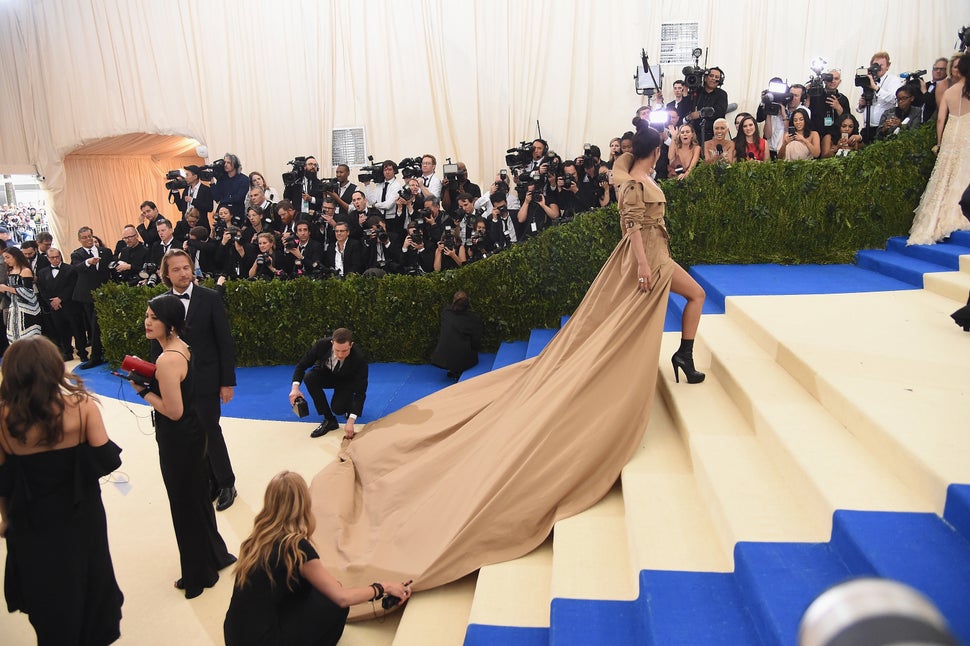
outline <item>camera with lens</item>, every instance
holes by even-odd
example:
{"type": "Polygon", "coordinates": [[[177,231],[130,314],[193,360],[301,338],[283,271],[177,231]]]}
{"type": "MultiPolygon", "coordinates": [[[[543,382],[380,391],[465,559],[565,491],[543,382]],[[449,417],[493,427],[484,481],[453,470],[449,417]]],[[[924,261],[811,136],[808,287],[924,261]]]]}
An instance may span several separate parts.
{"type": "Polygon", "coordinates": [[[761,101],[765,108],[765,112],[770,115],[779,115],[782,107],[788,105],[793,97],[788,85],[780,79],[776,77],[769,82],[766,90],[762,92],[762,96],[761,101]]]}
{"type": "Polygon", "coordinates": [[[322,189],[323,192],[332,192],[336,193],[339,188],[339,181],[335,178],[321,178],[317,181],[319,182],[318,186],[322,189]]]}
{"type": "Polygon", "coordinates": [[[190,238],[186,240],[186,245],[188,248],[197,252],[202,250],[202,242],[196,239],[190,238]]]}
{"type": "Polygon", "coordinates": [[[459,179],[460,172],[457,164],[451,163],[451,158],[447,158],[447,162],[443,166],[443,172],[445,179],[451,182],[457,182],[459,179]]]}
{"type": "Polygon", "coordinates": [[[261,266],[272,265],[272,259],[268,253],[259,253],[256,257],[255,264],[261,266]]]}
{"type": "Polygon", "coordinates": [[[111,270],[116,270],[119,263],[119,261],[111,261],[108,265],[108,269],[111,270]]]}
{"type": "Polygon", "coordinates": [[[415,230],[411,235],[410,233],[411,241],[416,245],[421,245],[424,241],[422,232],[419,230],[415,230]]]}
{"type": "Polygon", "coordinates": [[[242,243],[242,230],[235,226],[229,226],[228,231],[234,243],[242,243]]]}
{"type": "Polygon", "coordinates": [[[283,246],[285,250],[290,250],[298,248],[298,240],[294,238],[290,238],[284,241],[283,246]]]}
{"type": "Polygon", "coordinates": [[[430,209],[426,208],[423,208],[416,211],[413,216],[412,220],[416,225],[421,226],[425,225],[426,219],[430,217],[431,213],[430,209]]]}
{"type": "Polygon", "coordinates": [[[573,187],[574,181],[573,177],[570,175],[563,175],[563,189],[569,189],[573,187]]]}
{"type": "Polygon", "coordinates": [[[179,170],[171,170],[166,173],[165,179],[167,180],[165,184],[166,189],[173,192],[187,188],[189,186],[186,180],[183,176],[183,172],[179,170]]]}
{"type": "Polygon", "coordinates": [[[291,166],[291,171],[282,174],[282,178],[284,182],[285,186],[289,187],[302,179],[305,176],[306,156],[298,156],[286,163],[291,166]]]}
{"type": "Polygon", "coordinates": [[[147,262],[143,264],[141,269],[138,274],[140,279],[146,280],[146,279],[150,280],[152,276],[157,276],[158,265],[151,263],[147,262]]]}
{"type": "Polygon", "coordinates": [[[374,157],[371,155],[367,155],[368,165],[361,167],[357,179],[361,182],[368,182],[376,180],[383,180],[382,164],[374,164],[374,157]]]}
{"type": "Polygon", "coordinates": [[[598,184],[607,183],[609,182],[609,174],[606,172],[600,172],[597,176],[596,180],[598,184]]]}
{"type": "Polygon", "coordinates": [[[506,163],[513,172],[530,164],[533,156],[533,146],[531,142],[521,141],[518,147],[507,149],[505,159],[506,163]]]}
{"type": "Polygon", "coordinates": [[[809,97],[814,98],[826,96],[830,96],[836,94],[836,90],[827,90],[825,83],[833,81],[834,77],[831,73],[819,73],[809,79],[806,85],[806,90],[809,97]]]}
{"type": "Polygon", "coordinates": [[[876,63],[872,63],[868,68],[860,66],[855,72],[854,85],[861,88],[865,91],[867,90],[871,91],[869,75],[874,79],[878,78],[878,75],[882,68],[876,63]]]}
{"type": "Polygon", "coordinates": [[[405,201],[409,201],[415,197],[415,196],[408,187],[404,187],[398,191],[398,196],[405,201]]]}
{"type": "Polygon", "coordinates": [[[684,77],[684,83],[687,89],[692,90],[697,90],[703,87],[704,83],[704,78],[709,71],[696,65],[690,66],[685,66],[682,70],[684,77]]]}
{"type": "Polygon", "coordinates": [[[417,157],[403,158],[398,165],[400,171],[403,179],[407,180],[408,179],[422,176],[421,163],[421,158],[417,157]]]}

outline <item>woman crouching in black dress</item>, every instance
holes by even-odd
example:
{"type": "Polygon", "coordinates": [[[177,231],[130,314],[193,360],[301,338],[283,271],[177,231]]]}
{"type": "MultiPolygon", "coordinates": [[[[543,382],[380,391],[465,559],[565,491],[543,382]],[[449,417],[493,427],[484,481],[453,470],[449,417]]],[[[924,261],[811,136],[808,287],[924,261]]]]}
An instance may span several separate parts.
{"type": "Polygon", "coordinates": [[[224,635],[227,646],[264,646],[270,644],[293,646],[323,646],[337,644],[343,632],[349,606],[370,601],[377,604],[385,594],[395,596],[401,604],[411,596],[410,584],[383,582],[355,588],[344,587],[327,571],[310,541],[315,525],[308,486],[302,476],[285,470],[273,477],[266,489],[263,508],[256,516],[252,533],[240,546],[240,559],[236,567],[233,594],[224,624],[224,635]]]}
{"type": "Polygon", "coordinates": [[[166,293],[149,301],[144,322],[146,338],[159,342],[162,351],[157,360],[155,379],[148,388],[132,383],[138,395],[153,407],[161,470],[168,497],[180,558],[182,576],[175,583],[176,588],[184,590],[187,599],[196,597],[217,582],[219,570],[235,562],[235,557],[228,552],[216,526],[215,514],[210,500],[205,458],[205,435],[200,426],[193,402],[194,390],[190,348],[179,336],[184,330],[185,309],[180,298],[166,293]]]}

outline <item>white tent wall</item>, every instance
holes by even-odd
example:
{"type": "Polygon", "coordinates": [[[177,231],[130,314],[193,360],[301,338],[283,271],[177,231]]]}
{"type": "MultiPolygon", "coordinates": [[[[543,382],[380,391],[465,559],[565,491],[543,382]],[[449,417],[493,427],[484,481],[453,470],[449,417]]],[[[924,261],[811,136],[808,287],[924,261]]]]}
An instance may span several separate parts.
{"type": "MultiPolygon", "coordinates": [[[[572,157],[586,141],[605,147],[609,139],[628,129],[633,111],[644,99],[634,93],[632,76],[642,47],[658,62],[661,22],[698,22],[701,46],[709,49],[708,63],[726,71],[725,91],[742,110],[753,111],[769,76],[780,75],[795,83],[809,77],[808,62],[818,55],[844,70],[843,90],[856,102],[851,73],[879,49],[891,53],[893,72],[928,69],[935,57],[950,55],[959,27],[970,22],[966,0],[860,0],[850,4],[831,0],[674,2],[541,0],[525,1],[363,0],[265,2],[250,0],[231,2],[103,0],[8,0],[0,5],[0,124],[0,172],[34,169],[45,177],[64,231],[89,221],[89,210],[66,204],[64,158],[77,147],[103,138],[134,133],[177,135],[196,139],[209,147],[210,160],[230,151],[240,155],[245,171],[259,169],[279,189],[286,161],[299,154],[315,153],[325,172],[330,163],[331,130],[335,127],[365,126],[368,151],[380,160],[429,153],[466,162],[473,180],[484,185],[503,164],[504,149],[536,135],[536,120],[555,151],[572,157]]],[[[667,91],[679,73],[679,67],[665,70],[667,91]]],[[[134,202],[118,223],[138,212],[134,202]]],[[[126,181],[115,175],[107,184],[126,181]]]]}

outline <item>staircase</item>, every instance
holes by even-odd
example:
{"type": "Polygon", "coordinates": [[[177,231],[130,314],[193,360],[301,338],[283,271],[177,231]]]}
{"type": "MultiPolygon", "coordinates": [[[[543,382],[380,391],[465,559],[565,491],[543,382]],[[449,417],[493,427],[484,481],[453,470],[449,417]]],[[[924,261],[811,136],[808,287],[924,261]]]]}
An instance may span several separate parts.
{"type": "MultiPolygon", "coordinates": [[[[414,598],[405,610],[393,644],[539,645],[606,644],[795,644],[799,620],[807,605],[827,587],[855,576],[876,575],[899,580],[921,590],[940,608],[958,639],[970,644],[970,412],[970,340],[947,317],[970,293],[970,234],[958,233],[943,245],[906,248],[904,239],[890,239],[885,251],[862,251],[850,272],[877,272],[900,282],[895,291],[818,296],[735,297],[710,279],[705,282],[711,314],[703,319],[695,357],[708,379],[701,385],[674,384],[667,359],[678,346],[678,332],[665,333],[655,406],[643,443],[612,491],[592,509],[558,523],[546,544],[520,559],[482,568],[478,574],[414,598]],[[434,637],[419,617],[438,618],[434,637]]],[[[504,344],[485,371],[536,355],[555,331],[536,330],[529,341],[504,344]]],[[[671,299],[667,329],[675,329],[682,305],[671,299]]]]}

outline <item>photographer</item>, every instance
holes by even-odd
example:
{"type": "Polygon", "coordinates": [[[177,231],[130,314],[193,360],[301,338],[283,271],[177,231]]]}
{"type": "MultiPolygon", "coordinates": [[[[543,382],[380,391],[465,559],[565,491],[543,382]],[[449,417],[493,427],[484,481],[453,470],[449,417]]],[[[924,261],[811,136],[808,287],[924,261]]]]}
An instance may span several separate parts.
{"type": "Polygon", "coordinates": [[[351,205],[348,211],[347,216],[350,227],[350,234],[353,239],[362,240],[362,231],[368,217],[375,215],[381,216],[381,212],[377,209],[368,205],[366,194],[360,190],[356,190],[351,197],[351,205]]]}
{"type": "Polygon", "coordinates": [[[600,158],[600,150],[598,146],[592,145],[581,156],[576,158],[575,164],[579,177],[579,197],[584,206],[583,210],[589,210],[594,208],[607,206],[611,200],[609,170],[600,158]]]}
{"type": "Polygon", "coordinates": [[[121,239],[122,245],[116,256],[117,261],[112,263],[112,280],[123,283],[133,286],[138,284],[140,280],[139,273],[148,256],[148,249],[141,241],[135,226],[129,224],[124,226],[121,239]]]}
{"type": "Polygon", "coordinates": [[[324,264],[327,271],[341,277],[354,273],[362,273],[364,269],[364,250],[362,242],[349,238],[349,226],[343,222],[338,222],[334,228],[335,242],[325,251],[324,264]]]}
{"type": "MultiPolygon", "coordinates": [[[[174,237],[179,240],[186,240],[192,228],[197,226],[201,226],[199,222],[199,212],[193,207],[189,206],[183,215],[183,219],[176,223],[174,227],[174,237]]],[[[209,227],[204,227],[207,231],[209,227]]]]}
{"type": "Polygon", "coordinates": [[[931,79],[928,83],[921,79],[921,89],[923,93],[923,110],[922,119],[924,123],[930,120],[935,119],[937,110],[937,102],[936,91],[942,82],[946,79],[949,63],[947,58],[942,57],[933,62],[931,69],[931,79]]]}
{"type": "MultiPolygon", "coordinates": [[[[519,226],[518,237],[523,240],[536,235],[552,220],[557,220],[560,216],[560,210],[557,200],[557,193],[545,178],[540,178],[540,180],[528,183],[525,195],[517,215],[519,226]]],[[[557,182],[558,178],[552,181],[557,182]]]]}
{"type": "Polygon", "coordinates": [[[277,218],[274,222],[274,229],[278,235],[282,242],[293,239],[295,236],[296,212],[293,203],[286,199],[282,199],[276,206],[277,218]]]}
{"type": "Polygon", "coordinates": [[[459,257],[458,252],[462,245],[462,241],[456,230],[451,225],[446,225],[441,238],[437,244],[434,260],[434,271],[444,271],[460,267],[463,263],[462,259],[459,257]]]}
{"type": "Polygon", "coordinates": [[[401,255],[402,243],[400,237],[392,232],[388,232],[384,220],[378,216],[371,216],[366,223],[367,227],[364,231],[365,259],[365,269],[380,269],[387,273],[401,273],[401,255]]]}
{"type": "Polygon", "coordinates": [[[405,187],[400,192],[396,201],[397,213],[397,217],[405,230],[416,212],[424,208],[425,197],[422,193],[423,184],[420,179],[411,177],[405,183],[405,187]]]}
{"type": "Polygon", "coordinates": [[[219,243],[209,238],[209,231],[200,225],[191,229],[187,238],[183,244],[183,249],[189,254],[196,276],[219,273],[221,269],[219,262],[219,243]]]}
{"type": "Polygon", "coordinates": [[[291,277],[312,274],[319,274],[323,267],[324,261],[324,248],[321,243],[311,238],[310,222],[301,221],[296,224],[296,238],[283,244],[284,252],[281,261],[281,269],[291,277]]]}
{"type": "Polygon", "coordinates": [[[251,187],[248,195],[249,199],[249,204],[247,207],[247,218],[249,218],[249,208],[254,206],[259,208],[261,213],[266,219],[265,227],[272,227],[276,218],[276,205],[268,199],[265,192],[260,186],[251,187]]]}
{"type": "MultiPolygon", "coordinates": [[[[788,90],[788,102],[778,102],[779,96],[774,96],[775,101],[769,101],[768,90],[762,91],[762,100],[758,108],[756,116],[757,122],[764,122],[764,136],[767,141],[771,159],[776,159],[781,148],[789,125],[789,118],[791,113],[802,105],[804,86],[796,83],[788,90]]],[[[769,89],[785,83],[778,77],[773,77],[768,83],[769,89]]]]}
{"type": "Polygon", "coordinates": [[[476,198],[481,197],[482,193],[480,186],[468,180],[468,172],[465,163],[461,162],[456,162],[457,172],[454,178],[449,178],[447,174],[442,181],[441,205],[446,212],[453,213],[457,206],[457,196],[463,193],[466,193],[476,198]]]}
{"type": "Polygon", "coordinates": [[[141,217],[143,221],[137,226],[137,230],[145,245],[149,247],[154,243],[158,241],[158,236],[156,226],[156,222],[160,215],[156,205],[154,202],[147,200],[141,203],[140,208],[141,217]]]}
{"type": "Polygon", "coordinates": [[[401,248],[401,262],[404,273],[413,275],[433,272],[435,258],[430,245],[432,241],[428,239],[418,226],[413,225],[409,228],[401,248]]]}
{"type": "Polygon", "coordinates": [[[563,163],[562,174],[557,178],[556,189],[556,201],[559,208],[561,221],[569,221],[578,213],[591,208],[592,204],[587,202],[582,191],[575,161],[568,160],[563,163]]]}
{"type": "Polygon", "coordinates": [[[159,217],[156,222],[156,227],[159,238],[149,249],[148,258],[148,262],[156,267],[161,267],[161,259],[169,250],[181,248],[183,242],[175,238],[173,225],[169,221],[159,217]]]}
{"type": "Polygon", "coordinates": [[[213,184],[210,186],[212,197],[221,206],[228,206],[232,215],[236,217],[241,221],[245,214],[245,201],[250,188],[250,180],[245,174],[241,173],[241,163],[236,155],[227,153],[224,157],[222,165],[214,170],[213,184]]]}
{"type": "Polygon", "coordinates": [[[462,245],[459,251],[459,258],[463,264],[472,262],[483,259],[492,254],[492,242],[489,237],[486,220],[480,216],[475,218],[474,226],[471,235],[462,245]]]}
{"type": "Polygon", "coordinates": [[[512,212],[517,212],[521,205],[515,192],[510,190],[508,180],[509,176],[504,169],[496,177],[489,190],[488,194],[482,196],[475,201],[474,208],[477,213],[487,214],[491,213],[492,207],[492,196],[498,193],[500,193],[507,198],[508,207],[512,212]]]}
{"type": "Polygon", "coordinates": [[[230,225],[222,227],[222,234],[220,240],[219,263],[222,273],[233,279],[239,279],[248,277],[251,268],[255,262],[257,252],[255,246],[245,241],[242,231],[237,227],[230,225]]]}
{"type": "Polygon", "coordinates": [[[386,160],[380,165],[383,177],[382,181],[376,183],[368,182],[366,191],[368,204],[376,208],[385,219],[390,230],[403,231],[403,220],[399,221],[397,217],[397,200],[403,185],[396,177],[397,166],[392,160],[386,160]]]}
{"type": "Polygon", "coordinates": [[[496,193],[491,196],[492,209],[489,218],[486,222],[488,236],[491,248],[496,251],[504,249],[516,243],[517,239],[516,227],[507,204],[506,196],[501,193],[496,193]]]}
{"type": "Polygon", "coordinates": [[[211,189],[201,181],[202,168],[197,165],[184,166],[185,180],[188,185],[182,192],[172,191],[175,205],[182,214],[184,220],[187,209],[192,206],[197,210],[199,219],[198,226],[204,226],[207,230],[210,228],[209,215],[213,208],[213,199],[211,189]]]}
{"type": "Polygon", "coordinates": [[[335,215],[346,215],[350,209],[350,205],[353,195],[357,190],[357,185],[350,181],[350,169],[348,165],[341,163],[335,169],[335,177],[337,181],[337,190],[333,191],[329,191],[324,195],[333,199],[337,206],[335,215]]]}
{"type": "Polygon", "coordinates": [[[677,79],[673,84],[673,88],[674,100],[665,105],[667,110],[676,114],[677,118],[673,125],[678,127],[683,124],[685,117],[693,111],[692,102],[689,96],[687,96],[687,90],[683,80],[677,79]]]}
{"type": "MultiPolygon", "coordinates": [[[[301,163],[294,163],[292,173],[284,174],[284,182],[287,182],[283,194],[283,198],[290,201],[293,206],[300,205],[300,212],[305,213],[318,210],[323,200],[323,187],[317,176],[319,168],[318,162],[314,156],[306,156],[301,163]]],[[[302,158],[298,157],[293,161],[300,162],[302,158]]]]}
{"type": "Polygon", "coordinates": [[[470,234],[470,230],[473,226],[474,220],[478,213],[475,208],[474,203],[474,198],[469,194],[460,194],[458,197],[458,210],[453,217],[456,227],[456,234],[460,245],[470,234]]]}
{"type": "Polygon", "coordinates": [[[866,70],[864,76],[860,74],[861,69],[857,71],[856,85],[863,88],[863,95],[860,99],[857,108],[857,113],[864,114],[869,118],[863,120],[862,136],[865,143],[870,143],[875,139],[883,114],[895,107],[895,92],[903,85],[903,81],[899,76],[889,73],[890,61],[889,54],[885,52],[876,52],[870,60],[870,67],[866,70]]]}
{"type": "Polygon", "coordinates": [[[713,135],[713,122],[717,119],[726,117],[728,101],[728,95],[721,87],[724,77],[723,71],[718,67],[712,67],[705,73],[702,88],[692,95],[693,109],[688,116],[689,120],[695,124],[699,124],[702,117],[701,112],[704,108],[711,108],[714,112],[704,118],[704,140],[712,139],[713,135]]]}
{"type": "Polygon", "coordinates": [[[544,139],[538,138],[533,141],[531,146],[532,150],[532,161],[522,170],[525,172],[530,172],[534,170],[538,170],[542,164],[546,162],[546,154],[548,151],[548,144],[544,139]]]}
{"type": "Polygon", "coordinates": [[[837,123],[844,113],[850,112],[850,105],[847,97],[838,91],[842,79],[841,70],[832,68],[824,78],[832,77],[828,80],[824,80],[824,92],[812,94],[815,90],[808,91],[808,106],[811,112],[811,120],[813,129],[823,137],[827,134],[833,134],[837,139],[838,135],[837,123]]]}
{"type": "Polygon", "coordinates": [[[421,194],[426,198],[432,196],[441,199],[443,183],[442,180],[435,175],[436,163],[436,159],[433,155],[425,154],[421,159],[421,177],[419,178],[421,194]]]}
{"type": "Polygon", "coordinates": [[[881,140],[897,135],[900,131],[918,128],[922,123],[922,109],[915,105],[912,86],[903,84],[896,92],[896,107],[884,113],[880,119],[877,138],[881,140]]]}
{"type": "Polygon", "coordinates": [[[276,237],[269,233],[262,233],[257,236],[257,241],[258,253],[252,266],[250,267],[248,276],[252,279],[261,279],[268,280],[280,277],[280,269],[282,265],[282,259],[276,247],[276,237]]]}
{"type": "MultiPolygon", "coordinates": [[[[242,231],[243,239],[251,244],[255,245],[257,235],[261,233],[272,233],[276,230],[272,229],[273,221],[260,207],[251,205],[247,209],[247,222],[242,231]]],[[[220,233],[222,232],[222,228],[220,228],[220,233]]]]}

